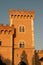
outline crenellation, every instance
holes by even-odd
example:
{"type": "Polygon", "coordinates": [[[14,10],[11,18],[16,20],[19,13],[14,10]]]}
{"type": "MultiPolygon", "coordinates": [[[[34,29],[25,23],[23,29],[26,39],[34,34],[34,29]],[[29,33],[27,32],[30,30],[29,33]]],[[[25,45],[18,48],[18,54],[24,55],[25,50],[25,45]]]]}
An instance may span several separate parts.
{"type": "Polygon", "coordinates": [[[10,9],[9,11],[9,15],[13,15],[13,10],[10,9]]]}
{"type": "Polygon", "coordinates": [[[36,12],[33,10],[32,9],[31,14],[34,14],[36,12]]]}
{"type": "Polygon", "coordinates": [[[0,27],[4,26],[2,25],[4,24],[0,24],[0,27]]]}
{"type": "Polygon", "coordinates": [[[5,28],[8,29],[10,28],[8,24],[6,24],[5,28]]]}
{"type": "Polygon", "coordinates": [[[23,10],[18,9],[20,10],[15,11],[17,10],[9,10],[9,15],[12,19],[14,16],[14,18],[18,17],[17,18],[21,17],[20,18],[24,17],[23,18],[25,17],[26,18],[30,17],[31,19],[31,17],[34,18],[34,12],[35,14],[34,10],[30,11],[30,10],[27,11],[23,9],[23,10]]]}
{"type": "Polygon", "coordinates": [[[35,51],[39,54],[42,54],[43,52],[43,50],[37,50],[35,51]]]}
{"type": "Polygon", "coordinates": [[[14,32],[14,26],[12,26],[14,25],[10,26],[7,24],[5,25],[7,26],[5,26],[1,24],[0,27],[0,34],[4,32],[4,34],[8,33],[11,34],[9,33],[13,34],[14,32]]]}
{"type": "Polygon", "coordinates": [[[21,11],[22,10],[18,9],[18,12],[21,13],[21,11]]]}
{"type": "Polygon", "coordinates": [[[39,50],[40,55],[42,52],[43,54],[43,50],[39,50]]]}

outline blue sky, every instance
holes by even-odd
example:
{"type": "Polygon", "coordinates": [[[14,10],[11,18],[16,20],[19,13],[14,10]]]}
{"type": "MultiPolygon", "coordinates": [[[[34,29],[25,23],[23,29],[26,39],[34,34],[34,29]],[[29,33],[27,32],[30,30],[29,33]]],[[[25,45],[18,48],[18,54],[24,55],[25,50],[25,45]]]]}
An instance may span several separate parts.
{"type": "Polygon", "coordinates": [[[35,14],[34,25],[34,29],[35,43],[35,48],[38,49],[43,49],[43,0],[0,0],[0,25],[2,22],[5,26],[5,24],[9,24],[10,22],[9,23],[8,13],[9,9],[18,9],[16,10],[20,9],[23,10],[21,9],[26,9],[26,10],[30,9],[30,10],[34,9],[35,10],[35,14]]]}

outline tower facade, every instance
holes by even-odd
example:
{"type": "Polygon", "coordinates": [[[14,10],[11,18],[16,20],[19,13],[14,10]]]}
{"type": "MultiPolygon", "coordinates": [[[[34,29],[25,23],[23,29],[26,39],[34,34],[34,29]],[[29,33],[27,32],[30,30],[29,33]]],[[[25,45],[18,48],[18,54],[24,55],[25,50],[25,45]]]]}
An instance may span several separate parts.
{"type": "Polygon", "coordinates": [[[14,60],[14,65],[19,65],[23,63],[25,63],[25,65],[32,65],[32,60],[34,53],[34,24],[33,26],[34,20],[34,11],[27,10],[29,11],[21,10],[23,11],[19,10],[17,11],[15,10],[9,10],[9,16],[10,22],[10,26],[14,25],[15,34],[14,37],[14,49],[12,50],[14,50],[13,54],[14,52],[14,56],[13,60],[14,58],[13,62],[14,60]]]}

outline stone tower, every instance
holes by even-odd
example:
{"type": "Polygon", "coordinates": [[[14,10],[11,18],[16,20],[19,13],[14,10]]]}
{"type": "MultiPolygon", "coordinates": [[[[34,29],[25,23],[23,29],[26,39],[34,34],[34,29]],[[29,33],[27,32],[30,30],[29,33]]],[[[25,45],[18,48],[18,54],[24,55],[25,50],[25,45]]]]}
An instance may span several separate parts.
{"type": "Polygon", "coordinates": [[[10,26],[14,25],[15,34],[14,37],[14,47],[13,52],[14,50],[13,54],[14,52],[14,59],[13,57],[14,65],[20,65],[22,64],[25,65],[23,64],[28,65],[32,65],[32,59],[34,52],[34,24],[33,26],[34,20],[33,22],[34,18],[34,11],[32,10],[33,11],[27,10],[29,11],[21,10],[23,11],[19,10],[17,11],[15,10],[9,10],[9,16],[10,22],[10,26]]]}

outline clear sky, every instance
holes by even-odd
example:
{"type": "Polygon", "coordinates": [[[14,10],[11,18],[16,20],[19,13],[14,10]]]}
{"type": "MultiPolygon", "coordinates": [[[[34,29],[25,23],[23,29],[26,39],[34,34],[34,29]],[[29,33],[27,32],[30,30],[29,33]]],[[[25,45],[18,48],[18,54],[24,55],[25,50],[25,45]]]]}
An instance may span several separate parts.
{"type": "Polygon", "coordinates": [[[9,22],[8,13],[9,9],[17,9],[18,11],[18,8],[22,10],[22,9],[26,9],[26,10],[30,9],[30,10],[34,9],[35,10],[35,14],[34,25],[34,30],[35,44],[35,48],[38,49],[43,49],[43,0],[0,0],[0,25],[2,22],[5,26],[5,24],[9,24],[9,22]]]}

